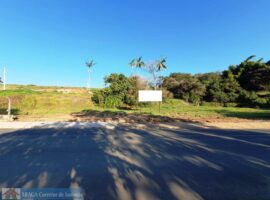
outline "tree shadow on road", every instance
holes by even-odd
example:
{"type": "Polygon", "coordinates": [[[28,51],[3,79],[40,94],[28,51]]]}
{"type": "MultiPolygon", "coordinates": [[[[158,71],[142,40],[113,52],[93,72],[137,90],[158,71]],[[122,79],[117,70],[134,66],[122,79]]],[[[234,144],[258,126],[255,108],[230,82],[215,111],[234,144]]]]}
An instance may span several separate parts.
{"type": "Polygon", "coordinates": [[[80,187],[85,190],[86,199],[110,199],[131,200],[168,199],[172,200],[193,199],[247,199],[270,199],[270,134],[251,131],[247,132],[241,131],[227,131],[215,129],[200,128],[191,124],[183,128],[167,128],[154,126],[150,124],[137,128],[130,125],[117,125],[113,130],[102,128],[51,128],[45,126],[41,128],[13,131],[0,135],[0,187],[53,188],[73,188],[80,187]]]}
{"type": "Polygon", "coordinates": [[[132,112],[128,112],[116,110],[103,110],[103,111],[92,109],[84,110],[75,113],[71,113],[71,115],[74,119],[73,120],[93,122],[94,121],[115,121],[120,122],[137,123],[152,122],[150,123],[183,122],[195,122],[199,123],[215,121],[232,121],[234,122],[238,120],[245,119],[251,119],[266,120],[270,119],[270,110],[265,110],[262,112],[245,112],[241,111],[241,112],[226,110],[227,109],[216,110],[217,114],[219,114],[224,117],[207,116],[203,117],[182,116],[174,117],[167,116],[148,113],[132,112]]]}
{"type": "Polygon", "coordinates": [[[167,122],[184,121],[188,121],[190,120],[183,119],[179,119],[166,116],[150,114],[148,113],[139,113],[141,112],[133,113],[128,113],[123,111],[113,110],[103,110],[105,111],[94,110],[88,109],[90,110],[84,110],[80,112],[70,114],[74,117],[80,121],[111,121],[109,120],[116,121],[134,123],[134,122],[138,123],[151,122],[158,122],[156,123],[163,122],[167,122]]]}

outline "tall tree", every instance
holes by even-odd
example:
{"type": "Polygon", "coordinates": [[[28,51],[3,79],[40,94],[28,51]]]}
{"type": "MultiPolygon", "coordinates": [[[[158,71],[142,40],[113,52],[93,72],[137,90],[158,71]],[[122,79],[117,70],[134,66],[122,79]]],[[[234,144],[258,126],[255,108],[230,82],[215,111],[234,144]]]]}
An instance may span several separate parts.
{"type": "Polygon", "coordinates": [[[160,71],[167,68],[166,65],[166,58],[162,58],[159,60],[157,60],[156,66],[158,71],[160,71]]]}
{"type": "Polygon", "coordinates": [[[87,87],[90,91],[90,87],[91,75],[91,70],[92,68],[95,64],[93,60],[88,61],[86,63],[87,68],[88,66],[88,78],[87,83],[87,87]]]}
{"type": "Polygon", "coordinates": [[[136,59],[135,66],[136,68],[140,68],[145,66],[145,64],[143,60],[142,61],[142,57],[140,57],[136,59]]]}
{"type": "Polygon", "coordinates": [[[180,98],[185,100],[185,101],[193,103],[197,105],[200,103],[205,93],[205,85],[204,85],[200,82],[198,78],[190,74],[178,73],[173,73],[169,76],[164,78],[163,84],[163,88],[164,88],[172,93],[175,98],[180,98]]]}
{"type": "Polygon", "coordinates": [[[129,66],[133,69],[135,67],[136,63],[135,64],[136,59],[132,59],[130,63],[129,62],[129,66]]]}
{"type": "Polygon", "coordinates": [[[166,59],[164,58],[162,58],[153,62],[148,62],[150,63],[145,64],[144,68],[152,77],[152,79],[155,91],[157,88],[158,84],[157,84],[159,79],[161,78],[158,76],[158,72],[160,72],[162,70],[167,68],[166,63],[166,59]]]}
{"type": "MultiPolygon", "coordinates": [[[[138,57],[140,58],[136,58],[132,59],[130,63],[129,62],[129,66],[132,68],[132,72],[134,68],[141,68],[145,66],[145,64],[142,58],[143,57],[138,57]]],[[[133,76],[133,71],[132,74],[133,76]]]]}

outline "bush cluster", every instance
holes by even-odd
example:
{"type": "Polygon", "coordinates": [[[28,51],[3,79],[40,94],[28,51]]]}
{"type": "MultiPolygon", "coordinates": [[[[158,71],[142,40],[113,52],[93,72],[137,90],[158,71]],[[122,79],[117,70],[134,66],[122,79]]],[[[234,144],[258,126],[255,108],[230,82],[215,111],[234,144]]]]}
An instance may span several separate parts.
{"type": "MultiPolygon", "coordinates": [[[[216,105],[231,106],[260,107],[270,107],[270,62],[263,63],[261,59],[257,61],[253,61],[254,56],[253,55],[238,65],[231,66],[226,70],[222,72],[217,72],[191,75],[186,73],[172,73],[166,77],[160,77],[157,79],[161,80],[160,84],[155,84],[154,88],[163,89],[163,98],[178,98],[195,105],[207,104],[211,103],[216,105]]],[[[138,104],[137,99],[137,93],[139,89],[144,89],[152,86],[147,86],[147,82],[138,76],[128,77],[122,74],[111,74],[105,78],[106,88],[94,91],[92,98],[93,101],[98,104],[113,108],[123,106],[123,105],[134,106],[138,104]]]]}
{"type": "Polygon", "coordinates": [[[105,82],[108,87],[93,92],[92,100],[96,103],[100,105],[103,105],[110,108],[114,108],[119,107],[124,105],[133,106],[137,105],[137,93],[139,89],[143,89],[146,88],[146,82],[141,78],[136,76],[130,77],[126,77],[125,75],[121,74],[112,74],[106,77],[105,78],[105,82]]]}
{"type": "Polygon", "coordinates": [[[225,106],[237,104],[238,106],[253,107],[270,107],[270,99],[269,94],[270,86],[270,67],[269,63],[262,63],[261,60],[257,61],[252,61],[253,55],[238,65],[229,67],[229,69],[222,72],[199,74],[194,75],[181,73],[171,73],[168,77],[164,77],[162,87],[172,93],[175,98],[179,98],[191,103],[197,104],[201,104],[204,102],[215,102],[225,106]],[[269,95],[259,96],[259,92],[263,92],[269,95]]]}

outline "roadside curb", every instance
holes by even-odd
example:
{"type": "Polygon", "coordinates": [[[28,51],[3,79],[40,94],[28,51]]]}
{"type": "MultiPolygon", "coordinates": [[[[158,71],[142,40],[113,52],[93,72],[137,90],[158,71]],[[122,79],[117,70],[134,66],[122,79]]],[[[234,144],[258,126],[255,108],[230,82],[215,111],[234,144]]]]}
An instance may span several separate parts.
{"type": "Polygon", "coordinates": [[[20,129],[39,128],[99,128],[114,129],[117,124],[116,123],[100,122],[0,122],[0,129],[20,129]]]}

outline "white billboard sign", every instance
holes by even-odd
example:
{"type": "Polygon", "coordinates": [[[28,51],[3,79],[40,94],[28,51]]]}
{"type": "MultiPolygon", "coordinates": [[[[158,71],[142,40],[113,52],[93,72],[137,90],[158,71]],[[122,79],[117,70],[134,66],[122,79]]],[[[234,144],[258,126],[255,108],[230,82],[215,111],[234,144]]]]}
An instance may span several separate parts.
{"type": "Polygon", "coordinates": [[[160,90],[139,90],[139,102],[162,102],[162,91],[160,90]]]}

